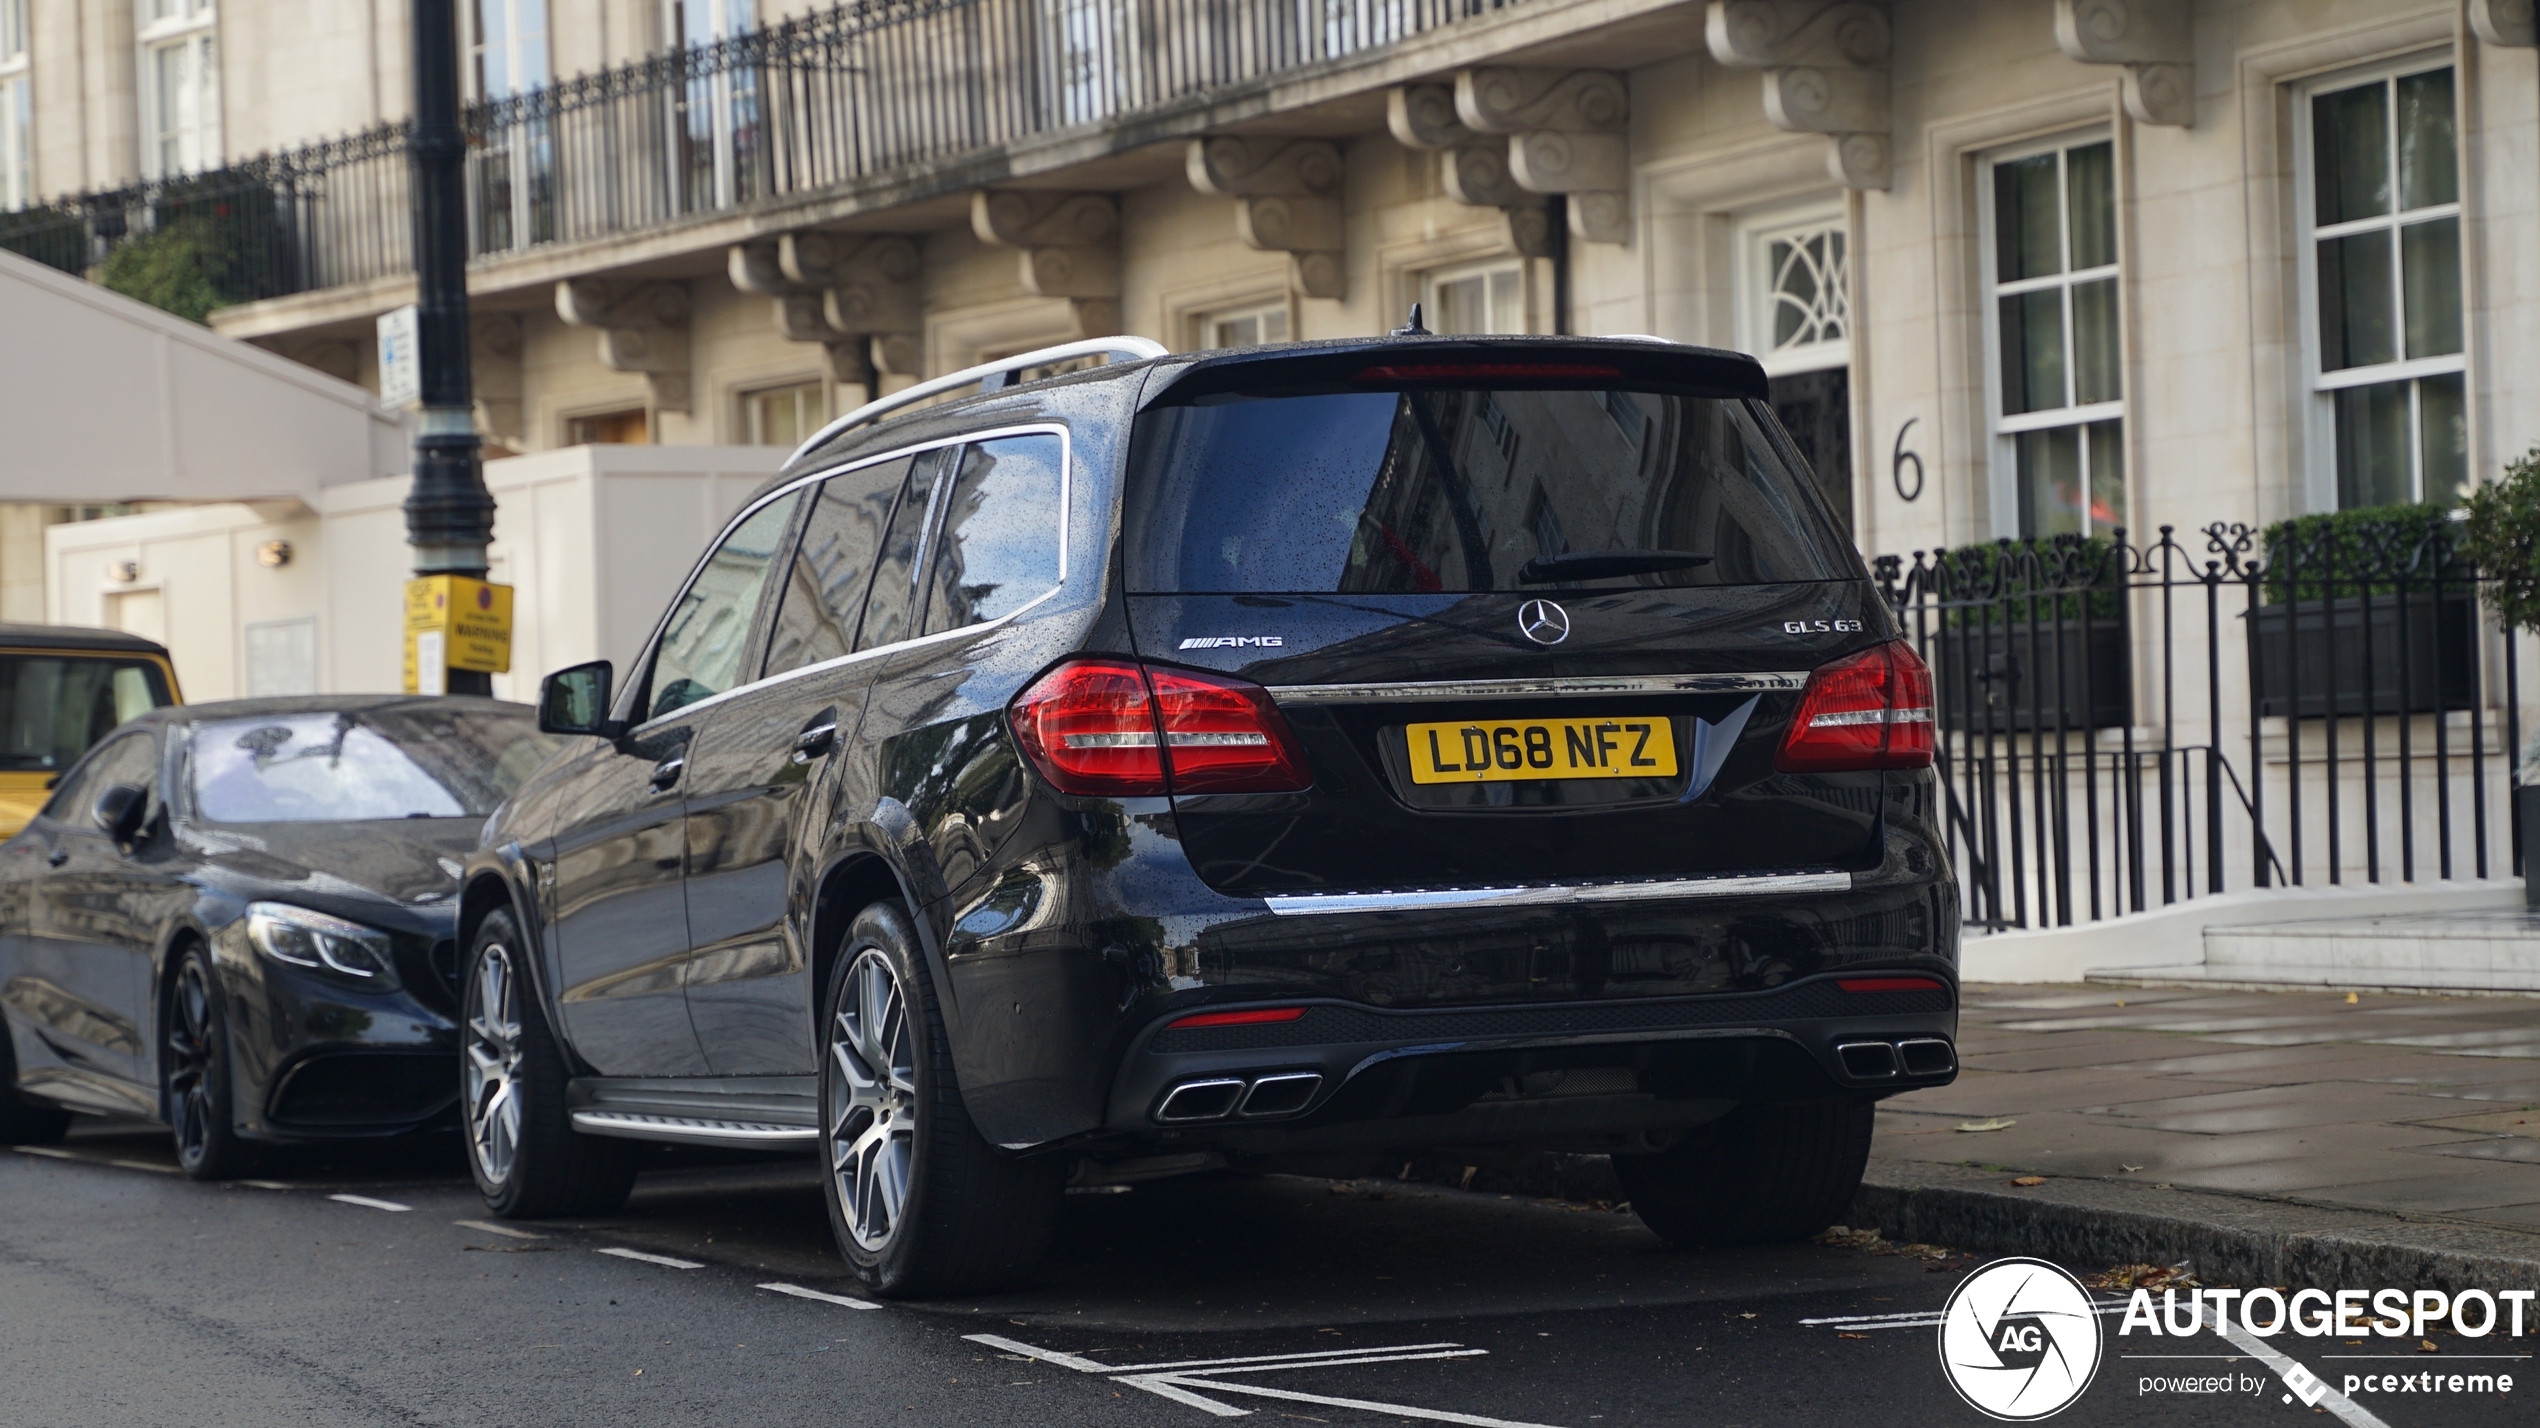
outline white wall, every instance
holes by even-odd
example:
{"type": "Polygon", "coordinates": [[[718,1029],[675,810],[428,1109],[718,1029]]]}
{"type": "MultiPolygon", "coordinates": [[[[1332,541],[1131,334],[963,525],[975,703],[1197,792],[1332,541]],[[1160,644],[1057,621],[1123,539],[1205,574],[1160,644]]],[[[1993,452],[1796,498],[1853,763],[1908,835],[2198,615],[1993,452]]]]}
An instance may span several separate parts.
{"type": "MultiPolygon", "coordinates": [[[[394,691],[402,681],[402,587],[412,571],[402,508],[409,483],[399,476],[329,487],[312,508],[299,502],[211,504],[52,527],[46,534],[47,617],[55,622],[132,629],[168,644],[189,701],[245,697],[260,683],[278,693],[276,643],[287,644],[287,621],[314,621],[313,692],[394,691]],[[291,560],[278,568],[259,564],[258,548],[276,539],[290,542],[291,560]]],[[[712,535],[787,454],[777,447],[575,447],[487,463],[486,478],[498,504],[490,577],[516,587],[513,671],[494,680],[498,697],[529,699],[544,672],[597,657],[629,661],[712,535]]]]}
{"type": "Polygon", "coordinates": [[[9,252],[0,253],[0,451],[0,500],[84,504],[152,500],[309,499],[326,486],[375,477],[405,467],[403,430],[365,390],[9,252]]]}

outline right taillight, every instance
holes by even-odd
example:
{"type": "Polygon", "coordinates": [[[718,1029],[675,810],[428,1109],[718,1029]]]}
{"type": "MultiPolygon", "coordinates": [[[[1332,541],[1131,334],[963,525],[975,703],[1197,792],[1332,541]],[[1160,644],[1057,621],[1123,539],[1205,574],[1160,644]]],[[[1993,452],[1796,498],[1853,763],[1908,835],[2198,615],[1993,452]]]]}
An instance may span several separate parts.
{"type": "Polygon", "coordinates": [[[1934,751],[1932,680],[1927,666],[1909,644],[1895,640],[1814,670],[1775,762],[1778,771],[1807,773],[1919,768],[1931,764],[1934,751]]]}
{"type": "Polygon", "coordinates": [[[1150,797],[1167,793],[1286,792],[1304,789],[1310,781],[1291,732],[1265,690],[1250,683],[1195,671],[1108,660],[1078,660],[1052,669],[1013,701],[1008,714],[1019,743],[1041,774],[1063,794],[1150,797]]]}

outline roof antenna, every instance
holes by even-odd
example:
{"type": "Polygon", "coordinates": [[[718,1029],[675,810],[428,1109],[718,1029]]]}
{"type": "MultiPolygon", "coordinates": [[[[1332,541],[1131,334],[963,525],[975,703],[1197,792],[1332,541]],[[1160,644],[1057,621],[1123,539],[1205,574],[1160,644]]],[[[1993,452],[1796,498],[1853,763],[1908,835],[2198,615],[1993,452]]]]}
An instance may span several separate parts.
{"type": "Polygon", "coordinates": [[[1392,330],[1388,335],[1398,337],[1433,335],[1423,324],[1422,305],[1415,301],[1411,306],[1405,325],[1392,330]]]}

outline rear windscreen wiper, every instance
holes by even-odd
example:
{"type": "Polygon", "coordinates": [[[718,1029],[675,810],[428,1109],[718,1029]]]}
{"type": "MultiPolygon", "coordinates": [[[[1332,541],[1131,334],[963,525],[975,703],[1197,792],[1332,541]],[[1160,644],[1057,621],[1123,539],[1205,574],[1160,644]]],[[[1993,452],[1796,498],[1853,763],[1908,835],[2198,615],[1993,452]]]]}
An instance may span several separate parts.
{"type": "Polygon", "coordinates": [[[1522,584],[1552,583],[1687,569],[1712,563],[1712,556],[1677,550],[1613,550],[1594,553],[1574,553],[1531,559],[1516,571],[1516,580],[1522,584]]]}

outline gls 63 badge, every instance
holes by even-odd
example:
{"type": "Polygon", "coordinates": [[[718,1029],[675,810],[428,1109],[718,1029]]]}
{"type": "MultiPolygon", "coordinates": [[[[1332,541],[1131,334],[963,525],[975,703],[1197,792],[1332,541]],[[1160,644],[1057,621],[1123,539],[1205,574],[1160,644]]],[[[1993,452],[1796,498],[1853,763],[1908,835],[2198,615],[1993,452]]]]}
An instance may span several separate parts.
{"type": "Polygon", "coordinates": [[[2033,1259],[2013,1258],[1992,1262],[1964,1279],[1950,1298],[1939,1326],[1939,1352],[1945,1375],[1966,1403],[1991,1417],[2008,1421],[2030,1421],[2049,1417],[2075,1402],[2090,1384],[2102,1357],[2101,1328],[2088,1290],[2059,1266],[2033,1259]]]}

